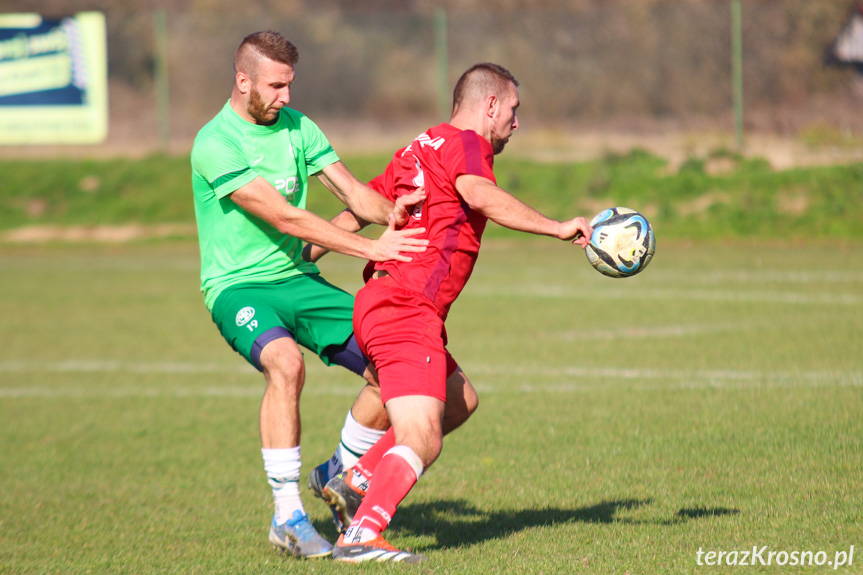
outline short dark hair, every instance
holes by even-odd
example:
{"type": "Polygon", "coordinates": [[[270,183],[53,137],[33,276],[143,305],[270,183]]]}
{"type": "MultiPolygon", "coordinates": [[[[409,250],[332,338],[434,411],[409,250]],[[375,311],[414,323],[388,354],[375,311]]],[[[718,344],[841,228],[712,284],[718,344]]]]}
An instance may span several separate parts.
{"type": "Polygon", "coordinates": [[[262,59],[266,59],[293,66],[297,63],[299,57],[297,48],[280,33],[272,30],[267,30],[250,34],[244,38],[236,52],[234,60],[234,72],[242,72],[254,77],[257,69],[258,62],[262,59]]]}
{"type": "Polygon", "coordinates": [[[506,93],[510,88],[510,84],[518,87],[519,83],[508,69],[496,64],[486,62],[476,64],[463,73],[456,84],[453,94],[453,113],[457,110],[460,104],[471,97],[482,98],[489,94],[493,94],[499,97],[506,93]]]}

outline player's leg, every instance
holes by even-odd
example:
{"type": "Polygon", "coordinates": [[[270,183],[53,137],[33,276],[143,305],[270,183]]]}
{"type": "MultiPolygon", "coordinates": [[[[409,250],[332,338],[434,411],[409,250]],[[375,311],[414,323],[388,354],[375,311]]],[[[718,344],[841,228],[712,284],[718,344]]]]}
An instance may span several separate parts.
{"type": "MultiPolygon", "coordinates": [[[[325,500],[322,489],[335,475],[354,465],[359,458],[382,437],[389,426],[389,421],[381,400],[376,375],[367,358],[360,349],[354,336],[352,319],[354,303],[354,297],[318,276],[308,276],[292,283],[297,284],[292,293],[293,305],[302,312],[304,330],[299,335],[300,343],[318,354],[327,365],[339,365],[364,378],[368,382],[360,391],[353,405],[347,414],[340,435],[340,440],[333,454],[328,460],[313,468],[309,475],[308,487],[314,495],[325,500]]],[[[338,530],[343,531],[345,527],[337,508],[327,502],[338,530]]]]}
{"type": "Polygon", "coordinates": [[[300,445],[301,427],[299,408],[299,399],[305,380],[305,370],[303,356],[297,344],[286,329],[283,336],[267,343],[261,352],[259,360],[267,385],[261,402],[259,423],[262,447],[266,449],[294,448],[300,445]]]}
{"type": "Polygon", "coordinates": [[[368,560],[418,562],[422,557],[395,549],[386,542],[381,534],[387,527],[398,506],[427,467],[436,460],[442,447],[447,375],[447,355],[443,340],[443,321],[428,300],[385,280],[377,280],[361,290],[357,298],[354,321],[361,347],[370,355],[379,373],[382,396],[392,425],[392,432],[396,445],[386,452],[375,470],[374,477],[353,521],[334,547],[333,558],[342,561],[359,562],[368,560]]]}
{"type": "Polygon", "coordinates": [[[478,408],[479,401],[477,392],[462,369],[456,364],[456,369],[448,375],[447,384],[446,406],[443,423],[443,431],[444,435],[451,433],[467,421],[478,408]]]}
{"type": "Polygon", "coordinates": [[[444,402],[437,398],[425,396],[403,396],[388,400],[386,407],[395,432],[396,446],[387,451],[377,467],[374,478],[352,522],[334,547],[333,556],[335,560],[352,562],[373,561],[399,561],[411,563],[421,561],[423,557],[393,548],[382,536],[394,516],[398,506],[414,486],[425,469],[432,465],[441,452],[443,437],[444,402]]]}
{"type": "MultiPolygon", "coordinates": [[[[361,456],[382,437],[389,426],[389,421],[380,398],[380,394],[374,372],[367,359],[359,349],[352,333],[350,338],[341,346],[331,346],[325,350],[331,364],[339,365],[363,377],[368,382],[361,390],[347,414],[340,435],[340,441],[330,459],[314,468],[310,474],[309,487],[316,496],[323,498],[322,489],[331,478],[354,465],[361,456]]],[[[339,521],[334,516],[337,526],[339,521]]],[[[350,320],[346,316],[344,321],[350,320]]]]}
{"type": "Polygon", "coordinates": [[[304,557],[319,557],[331,554],[331,545],[317,534],[308,519],[299,496],[300,456],[300,437],[299,398],[304,384],[305,374],[302,354],[278,307],[285,299],[278,286],[234,286],[221,294],[213,307],[213,318],[225,338],[243,357],[264,374],[267,383],[260,409],[259,421],[264,468],[273,493],[274,515],[270,531],[270,541],[279,548],[304,557]]]}
{"type": "Polygon", "coordinates": [[[367,383],[362,389],[355,400],[351,408],[351,412],[355,414],[355,418],[359,421],[365,422],[364,424],[380,431],[385,431],[390,428],[390,424],[389,419],[381,399],[380,389],[376,374],[370,362],[363,376],[367,383]]]}
{"type": "MultiPolygon", "coordinates": [[[[391,427],[377,443],[373,446],[351,467],[333,477],[324,487],[324,497],[330,506],[338,529],[343,532],[351,522],[365,495],[370,481],[380,461],[388,450],[395,446],[395,432],[391,427]]],[[[446,435],[461,426],[478,408],[478,395],[463,370],[448,356],[448,367],[451,360],[452,370],[447,379],[446,403],[443,422],[443,434],[446,435]]]]}
{"type": "Polygon", "coordinates": [[[275,510],[269,538],[274,545],[302,557],[325,557],[332,553],[332,546],[317,533],[312,525],[301,501],[299,487],[301,463],[301,451],[300,446],[301,428],[299,401],[305,378],[305,372],[302,354],[296,342],[290,337],[282,337],[266,344],[260,355],[260,362],[267,384],[260,410],[260,429],[265,470],[273,492],[275,510]]]}
{"type": "MultiPolygon", "coordinates": [[[[447,366],[448,374],[446,382],[446,401],[443,425],[443,434],[446,435],[461,426],[478,409],[478,397],[477,393],[464,372],[456,363],[452,357],[447,351],[447,366]]],[[[396,444],[394,431],[390,428],[374,446],[370,448],[362,455],[354,466],[356,472],[360,475],[359,484],[371,478],[378,463],[385,452],[396,444]]]]}

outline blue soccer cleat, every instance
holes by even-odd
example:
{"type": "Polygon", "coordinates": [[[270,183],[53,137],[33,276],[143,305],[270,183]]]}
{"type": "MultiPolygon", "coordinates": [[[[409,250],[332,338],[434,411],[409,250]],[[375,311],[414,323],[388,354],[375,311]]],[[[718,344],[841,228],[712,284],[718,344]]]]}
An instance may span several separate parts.
{"type": "Polygon", "coordinates": [[[317,558],[331,556],[333,548],[329,542],[319,535],[310,521],[308,515],[296,510],[290,520],[280,525],[276,524],[274,519],[269,532],[269,539],[276,549],[288,552],[297,557],[304,558],[317,558]]]}

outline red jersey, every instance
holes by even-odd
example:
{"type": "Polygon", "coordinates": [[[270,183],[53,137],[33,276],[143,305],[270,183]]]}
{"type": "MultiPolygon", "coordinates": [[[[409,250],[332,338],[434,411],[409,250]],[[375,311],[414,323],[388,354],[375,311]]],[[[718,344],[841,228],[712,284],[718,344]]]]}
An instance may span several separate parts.
{"type": "MultiPolygon", "coordinates": [[[[374,269],[387,271],[398,284],[422,294],[434,302],[444,319],[453,301],[457,298],[470,276],[475,264],[487,218],[469,207],[456,190],[455,181],[460,175],[477,175],[496,182],[493,172],[494,153],[490,142],[471,130],[461,130],[447,123],[443,123],[418,136],[409,146],[397,152],[384,173],[369,184],[392,200],[425,185],[427,199],[416,207],[404,228],[426,228],[425,234],[415,237],[429,239],[426,252],[411,254],[412,262],[387,261],[375,263],[374,269]]],[[[370,265],[366,270],[367,277],[371,272],[370,265]]]]}

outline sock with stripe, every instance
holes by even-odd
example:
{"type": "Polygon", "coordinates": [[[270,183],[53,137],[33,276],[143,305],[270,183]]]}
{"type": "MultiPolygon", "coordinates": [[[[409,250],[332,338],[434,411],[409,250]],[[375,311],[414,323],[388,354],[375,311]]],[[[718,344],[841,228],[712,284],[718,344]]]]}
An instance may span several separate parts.
{"type": "Polygon", "coordinates": [[[360,475],[359,481],[363,480],[367,481],[371,479],[377,467],[384,456],[388,451],[395,447],[395,441],[394,430],[390,427],[374,445],[370,447],[362,457],[353,465],[353,469],[356,474],[360,475]]]}
{"type": "Polygon", "coordinates": [[[328,477],[333,477],[345,469],[351,468],[365,454],[385,435],[386,431],[368,427],[357,422],[349,409],[342,431],[340,443],[329,462],[328,469],[328,477]]]}
{"type": "Polygon", "coordinates": [[[343,541],[347,543],[362,543],[376,539],[388,526],[398,506],[417,482],[423,471],[422,461],[412,449],[402,444],[388,450],[377,466],[374,478],[351,524],[345,533],[343,541]]]}
{"type": "Polygon", "coordinates": [[[291,519],[295,511],[305,512],[300,496],[299,487],[301,461],[300,446],[294,448],[274,449],[262,448],[265,470],[269,483],[272,488],[275,510],[274,518],[276,523],[280,525],[291,519]]]}

